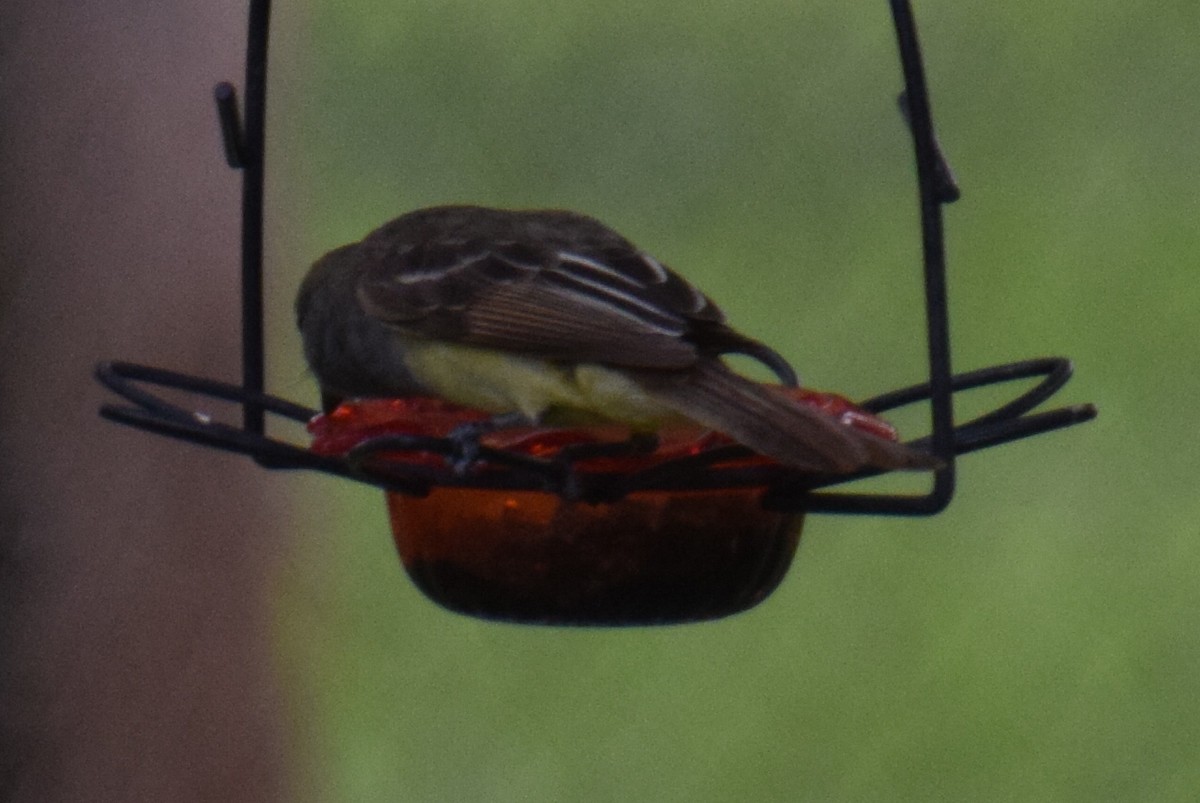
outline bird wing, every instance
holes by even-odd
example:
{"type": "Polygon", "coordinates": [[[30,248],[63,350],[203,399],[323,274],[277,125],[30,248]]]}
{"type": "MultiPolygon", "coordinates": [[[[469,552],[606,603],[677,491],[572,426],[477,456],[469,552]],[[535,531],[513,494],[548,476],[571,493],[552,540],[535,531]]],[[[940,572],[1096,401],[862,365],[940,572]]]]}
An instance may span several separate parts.
{"type": "Polygon", "coordinates": [[[677,369],[694,365],[701,353],[693,337],[697,330],[727,331],[721,311],[693,285],[632,246],[611,245],[579,248],[512,239],[446,239],[394,244],[371,255],[358,287],[358,299],[367,314],[398,329],[422,337],[579,362],[596,362],[627,367],[677,369]]]}

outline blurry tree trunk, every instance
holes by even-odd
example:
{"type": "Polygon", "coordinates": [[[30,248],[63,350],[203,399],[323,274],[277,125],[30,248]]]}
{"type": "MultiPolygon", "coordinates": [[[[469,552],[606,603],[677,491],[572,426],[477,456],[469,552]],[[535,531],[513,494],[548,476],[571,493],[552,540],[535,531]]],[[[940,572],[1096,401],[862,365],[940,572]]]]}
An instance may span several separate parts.
{"type": "Polygon", "coordinates": [[[241,81],[245,10],[242,3],[67,2],[60,0],[5,0],[0,30],[0,799],[19,801],[267,801],[285,797],[282,705],[273,674],[269,583],[274,551],[270,490],[282,481],[245,461],[103,422],[95,412],[106,396],[90,377],[98,359],[122,358],[223,378],[237,378],[236,269],[239,177],[223,164],[211,102],[211,85],[221,77],[241,81]]]}

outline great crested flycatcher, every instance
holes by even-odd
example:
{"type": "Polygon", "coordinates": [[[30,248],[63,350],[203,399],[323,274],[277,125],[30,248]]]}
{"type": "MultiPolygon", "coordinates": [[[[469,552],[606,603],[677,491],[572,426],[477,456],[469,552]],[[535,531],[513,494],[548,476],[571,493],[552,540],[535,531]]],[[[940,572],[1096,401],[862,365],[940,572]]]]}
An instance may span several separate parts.
{"type": "Polygon", "coordinates": [[[518,413],[531,422],[613,420],[643,431],[683,418],[720,432],[755,451],[801,470],[840,474],[865,469],[915,469],[938,465],[933,456],[858,430],[789,397],[777,387],[750,380],[732,371],[720,359],[724,353],[743,353],[759,359],[790,385],[796,382],[789,366],[774,350],[729,328],[720,309],[692,284],[596,220],[571,212],[554,210],[508,211],[470,206],[447,206],[414,211],[385,224],[358,242],[331,251],[313,265],[301,286],[295,306],[306,358],[319,383],[327,412],[344,397],[432,396],[498,414],[518,413]]]}

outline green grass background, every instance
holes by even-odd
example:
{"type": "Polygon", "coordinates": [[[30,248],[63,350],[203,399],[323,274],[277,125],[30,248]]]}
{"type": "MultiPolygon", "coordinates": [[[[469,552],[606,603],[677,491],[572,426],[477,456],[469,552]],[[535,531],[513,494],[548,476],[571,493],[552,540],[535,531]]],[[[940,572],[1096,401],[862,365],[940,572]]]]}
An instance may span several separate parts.
{"type": "MultiPolygon", "coordinates": [[[[919,11],[939,132],[965,191],[947,216],[955,368],[962,370],[1049,353],[1073,356],[1079,373],[1059,400],[1099,404],[1096,423],[964,458],[956,502],[934,520],[811,516],[795,566],[778,593],[755,611],[716,623],[644,631],[537,629],[469,620],[437,609],[414,590],[397,565],[379,493],[319,477],[296,477],[295,553],[278,581],[279,654],[296,720],[296,799],[318,801],[1193,800],[1200,785],[1200,430],[1197,423],[1200,86],[1200,10],[1194,2],[921,4],[919,11]]],[[[277,8],[272,70],[269,254],[276,298],[289,298],[305,266],[321,253],[412,207],[447,202],[569,207],[597,215],[709,290],[739,327],[778,346],[812,385],[860,397],[921,379],[923,367],[915,194],[908,141],[893,102],[900,80],[886,3],[670,2],[551,3],[547,0],[355,1],[277,8]]],[[[288,396],[314,398],[283,301],[273,331],[275,387],[288,396]]],[[[961,398],[960,416],[995,399],[961,398]]],[[[918,414],[900,419],[910,433],[924,426],[918,414]]]]}

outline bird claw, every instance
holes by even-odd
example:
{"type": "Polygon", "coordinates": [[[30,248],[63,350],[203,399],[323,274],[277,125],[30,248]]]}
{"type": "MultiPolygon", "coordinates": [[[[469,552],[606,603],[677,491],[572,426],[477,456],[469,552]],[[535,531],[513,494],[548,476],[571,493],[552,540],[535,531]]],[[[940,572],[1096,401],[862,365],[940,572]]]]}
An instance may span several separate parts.
{"type": "Polygon", "coordinates": [[[481,447],[479,441],[480,433],[469,431],[460,432],[457,430],[448,437],[452,444],[452,450],[447,456],[447,460],[455,476],[461,477],[466,475],[471,467],[478,461],[481,447]]]}
{"type": "Polygon", "coordinates": [[[483,447],[481,441],[483,436],[502,429],[529,424],[528,418],[520,413],[507,413],[480,420],[467,422],[457,425],[446,437],[451,443],[452,447],[446,458],[455,476],[465,476],[480,459],[483,447]]]}

